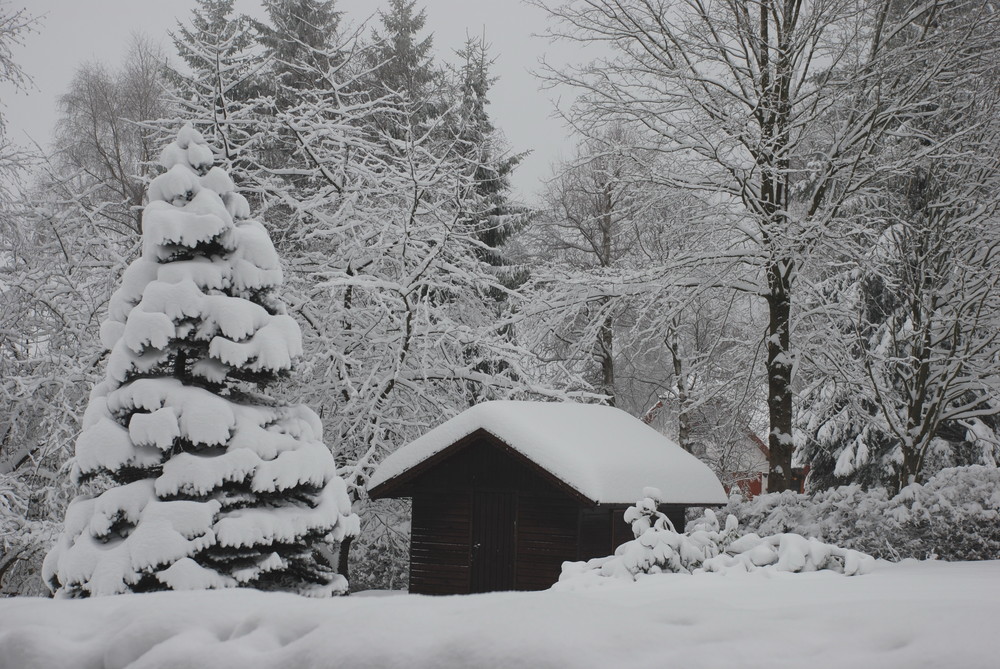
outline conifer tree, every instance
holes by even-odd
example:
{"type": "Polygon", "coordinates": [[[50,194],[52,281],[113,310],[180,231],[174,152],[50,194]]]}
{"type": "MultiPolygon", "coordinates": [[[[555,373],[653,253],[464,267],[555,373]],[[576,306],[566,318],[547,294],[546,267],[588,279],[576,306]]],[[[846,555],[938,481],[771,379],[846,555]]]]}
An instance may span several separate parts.
{"type": "Polygon", "coordinates": [[[234,15],[234,0],[198,0],[188,25],[180,24],[176,32],[171,35],[178,54],[187,66],[188,72],[171,69],[170,76],[177,90],[171,101],[183,120],[191,122],[206,138],[217,153],[217,159],[241,187],[245,187],[246,154],[254,149],[256,125],[251,122],[254,105],[250,103],[260,85],[260,76],[264,61],[255,48],[249,20],[245,15],[234,15]]]}
{"type": "Polygon", "coordinates": [[[334,0],[265,0],[266,22],[253,21],[253,25],[265,64],[252,126],[259,140],[255,142],[255,185],[260,193],[260,215],[274,232],[275,244],[287,253],[287,236],[299,223],[297,207],[293,203],[307,198],[323,185],[302,174],[300,167],[308,152],[297,129],[303,125],[320,127],[336,114],[340,94],[338,66],[345,61],[339,47],[342,41],[339,29],[341,14],[336,11],[334,0]]]}
{"type": "MultiPolygon", "coordinates": [[[[530,218],[529,209],[511,202],[510,175],[525,154],[505,155],[502,137],[495,127],[487,109],[490,89],[496,80],[489,70],[492,64],[488,46],[483,38],[469,38],[456,55],[461,59],[454,81],[454,100],[450,106],[452,148],[462,169],[471,177],[466,206],[468,211],[464,221],[480,243],[474,250],[476,257],[494,273],[499,286],[488,290],[489,303],[498,315],[502,313],[509,289],[518,287],[526,280],[528,274],[520,267],[511,267],[503,249],[504,244],[517,232],[526,226],[530,218]]],[[[465,354],[468,359],[477,360],[475,367],[478,372],[496,374],[507,370],[505,361],[480,350],[474,343],[465,354]]],[[[476,402],[491,397],[480,388],[469,386],[470,401],[476,402]]],[[[512,340],[515,332],[511,326],[504,329],[503,336],[512,340]]]]}
{"type": "MultiPolygon", "coordinates": [[[[485,246],[479,252],[480,258],[494,267],[507,264],[500,249],[508,239],[526,225],[529,218],[527,209],[511,203],[510,175],[526,154],[505,155],[501,137],[487,110],[490,90],[497,78],[489,72],[493,62],[489,54],[489,46],[482,38],[469,38],[457,54],[461,60],[457,82],[460,88],[456,110],[456,151],[472,173],[474,185],[473,194],[479,200],[475,226],[479,231],[478,236],[485,246]]],[[[524,278],[513,275],[505,277],[505,285],[514,286],[524,278]]]]}
{"type": "Polygon", "coordinates": [[[305,406],[287,404],[260,393],[267,385],[286,375],[301,350],[301,333],[276,293],[283,279],[276,252],[264,227],[249,218],[249,207],[224,170],[212,166],[212,152],[199,132],[186,125],[159,158],[166,172],[153,180],[143,218],[143,254],[126,270],[101,329],[102,342],[111,349],[105,380],[94,387],[77,444],[72,477],[85,489],[67,509],[64,533],[45,561],[45,580],[58,596],[81,597],[129,592],[236,587],[282,590],[317,596],[346,591],[347,584],[323,556],[326,545],[354,535],[358,525],[329,449],[323,444],[320,418],[305,406]]]}
{"type": "Polygon", "coordinates": [[[263,46],[270,65],[269,89],[278,97],[276,104],[281,111],[296,102],[292,91],[310,89],[321,83],[317,75],[328,72],[337,59],[333,46],[336,42],[341,14],[335,10],[335,2],[331,0],[265,0],[264,7],[268,16],[268,23],[254,22],[258,42],[263,46]]]}
{"type": "Polygon", "coordinates": [[[390,0],[388,11],[379,13],[383,29],[373,34],[374,47],[368,56],[375,80],[371,85],[377,95],[395,97],[399,104],[399,113],[382,118],[382,123],[391,136],[398,138],[404,137],[409,131],[439,114],[436,86],[439,76],[432,59],[433,34],[420,38],[426,22],[426,12],[423,8],[416,12],[416,0],[390,0]]]}

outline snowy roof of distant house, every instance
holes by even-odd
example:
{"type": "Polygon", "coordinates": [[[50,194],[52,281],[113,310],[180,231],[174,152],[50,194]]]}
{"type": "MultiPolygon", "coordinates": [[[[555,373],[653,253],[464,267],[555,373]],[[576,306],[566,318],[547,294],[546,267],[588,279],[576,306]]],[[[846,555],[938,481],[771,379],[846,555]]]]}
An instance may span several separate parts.
{"type": "Polygon", "coordinates": [[[449,420],[388,456],[375,471],[367,487],[371,491],[403,475],[479,430],[487,432],[594,503],[609,504],[633,503],[642,497],[643,487],[659,487],[667,504],[726,504],[727,498],[720,481],[705,464],[660,433],[622,410],[600,405],[560,402],[494,401],[480,404],[449,420]]]}

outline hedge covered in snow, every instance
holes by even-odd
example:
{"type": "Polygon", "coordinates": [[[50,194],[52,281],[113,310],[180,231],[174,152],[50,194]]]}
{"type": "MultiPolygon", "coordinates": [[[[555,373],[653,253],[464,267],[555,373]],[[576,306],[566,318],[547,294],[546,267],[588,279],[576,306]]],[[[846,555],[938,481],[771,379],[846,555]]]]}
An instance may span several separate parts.
{"type": "Polygon", "coordinates": [[[678,532],[664,514],[657,510],[662,495],[655,487],[644,490],[645,497],[625,511],[625,520],[630,523],[635,539],[620,545],[612,556],[596,558],[583,562],[564,562],[558,588],[599,583],[605,577],[629,580],[636,580],[648,574],[747,571],[766,570],[792,572],[830,570],[847,575],[868,573],[875,563],[874,558],[858,551],[824,543],[816,539],[788,533],[762,537],[755,533],[740,534],[736,516],[729,515],[722,527],[713,510],[706,510],[703,517],[688,527],[686,532],[678,532]]]}
{"type": "Polygon", "coordinates": [[[722,513],[731,514],[739,520],[739,530],[761,534],[796,533],[892,560],[908,558],[924,559],[935,557],[944,560],[977,560],[1000,559],[1000,468],[975,465],[944,469],[923,484],[911,484],[891,498],[884,489],[863,490],[859,485],[845,486],[809,494],[798,494],[790,491],[763,495],[748,501],[734,496],[722,513]]]}

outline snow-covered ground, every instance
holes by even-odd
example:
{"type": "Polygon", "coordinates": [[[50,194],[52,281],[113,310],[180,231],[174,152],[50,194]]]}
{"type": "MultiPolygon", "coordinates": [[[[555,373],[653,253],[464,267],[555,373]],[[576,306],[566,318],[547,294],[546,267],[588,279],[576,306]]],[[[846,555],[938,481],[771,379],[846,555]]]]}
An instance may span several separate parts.
{"type": "Polygon", "coordinates": [[[634,584],[606,578],[602,587],[435,598],[419,596],[353,597],[321,600],[243,590],[120,596],[82,600],[9,599],[0,601],[0,667],[7,669],[121,668],[304,669],[327,666],[432,668],[543,667],[686,667],[892,668],[941,667],[964,669],[1000,667],[996,625],[1000,617],[1000,562],[954,563],[909,561],[895,565],[880,563],[872,574],[848,578],[831,572],[674,575],[649,576],[634,584]]]}

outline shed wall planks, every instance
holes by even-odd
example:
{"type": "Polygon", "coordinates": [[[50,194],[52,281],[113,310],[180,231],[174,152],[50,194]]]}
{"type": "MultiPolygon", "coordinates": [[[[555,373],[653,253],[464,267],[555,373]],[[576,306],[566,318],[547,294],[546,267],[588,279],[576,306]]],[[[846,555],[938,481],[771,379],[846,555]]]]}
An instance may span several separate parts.
{"type": "Polygon", "coordinates": [[[422,495],[413,497],[411,532],[410,575],[410,591],[419,594],[456,594],[469,592],[470,574],[469,550],[471,526],[471,502],[468,494],[444,492],[432,495],[422,495]]]}
{"type": "MultiPolygon", "coordinates": [[[[397,487],[395,495],[413,497],[410,573],[410,592],[424,594],[455,594],[509,589],[526,590],[546,589],[558,580],[563,562],[610,555],[618,545],[633,538],[630,526],[622,518],[625,506],[593,506],[577,497],[558,481],[535,470],[488,434],[471,436],[449,456],[431,464],[397,487]]],[[[673,520],[683,516],[683,506],[666,510],[673,520]]]]}

